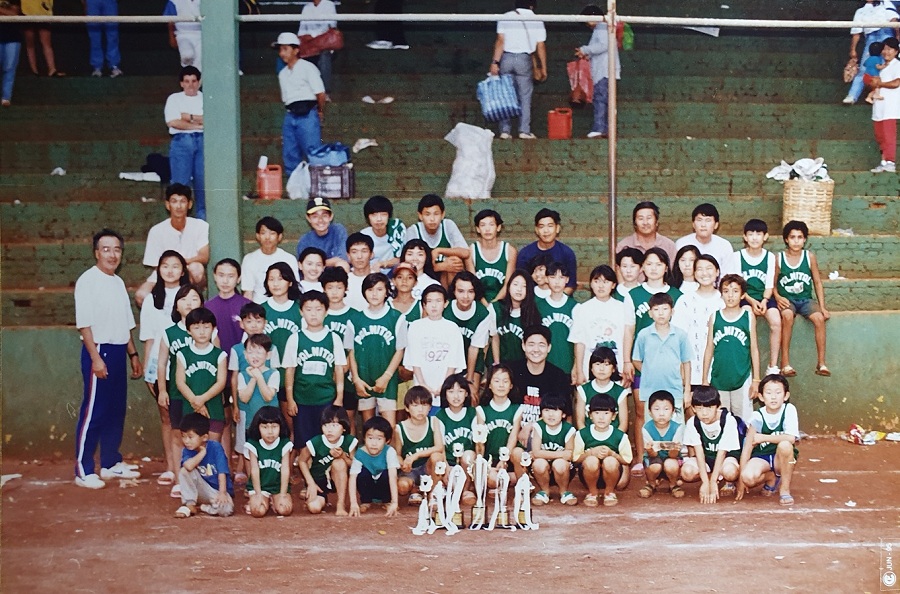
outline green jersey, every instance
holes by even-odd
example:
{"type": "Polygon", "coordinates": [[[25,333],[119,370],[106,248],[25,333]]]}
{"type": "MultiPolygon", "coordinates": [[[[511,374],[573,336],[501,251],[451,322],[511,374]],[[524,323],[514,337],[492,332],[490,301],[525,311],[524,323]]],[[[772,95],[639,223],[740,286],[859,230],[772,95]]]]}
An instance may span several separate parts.
{"type": "Polygon", "coordinates": [[[447,408],[440,409],[436,415],[441,431],[445,450],[445,457],[450,465],[456,465],[456,459],[453,454],[453,447],[455,443],[462,443],[464,450],[474,451],[474,443],[472,439],[472,427],[476,417],[476,409],[471,407],[464,407],[461,412],[461,419],[453,419],[453,413],[447,408]]]}
{"type": "Polygon", "coordinates": [[[747,287],[746,292],[748,296],[758,301],[762,300],[766,287],[768,267],[770,260],[774,256],[767,250],[763,250],[763,256],[758,264],[751,264],[746,257],[746,250],[743,249],[738,252],[740,257],[741,274],[747,283],[747,287]]]}
{"type": "Polygon", "coordinates": [[[750,319],[751,313],[747,310],[741,309],[738,318],[733,321],[726,320],[719,310],[714,315],[712,331],[713,347],[713,358],[711,371],[710,384],[719,390],[728,391],[736,390],[742,386],[751,375],[752,369],[751,361],[750,326],[750,319]]]}
{"type": "Polygon", "coordinates": [[[492,458],[495,465],[499,459],[499,449],[507,445],[510,435],[514,428],[514,423],[521,406],[507,400],[507,406],[501,410],[496,410],[493,400],[486,405],[478,407],[488,431],[488,435],[485,445],[484,456],[492,458]]]}
{"type": "Polygon", "coordinates": [[[500,303],[492,303],[494,309],[497,322],[497,334],[499,338],[500,361],[509,362],[524,359],[524,353],[522,345],[524,335],[524,331],[521,325],[520,311],[512,312],[505,318],[502,314],[502,308],[500,303]]]}
{"type": "Polygon", "coordinates": [[[319,406],[329,404],[336,398],[335,367],[346,365],[346,357],[339,337],[328,329],[312,334],[304,329],[292,337],[282,363],[287,367],[295,366],[293,399],[300,405],[309,406],[319,406]]]}
{"type": "MultiPolygon", "coordinates": [[[[450,248],[452,247],[448,239],[444,226],[444,222],[442,219],[438,231],[440,238],[437,244],[432,247],[425,235],[424,223],[420,222],[416,223],[412,228],[416,238],[420,239],[426,242],[432,250],[440,248],[450,248]]],[[[444,256],[440,255],[435,258],[435,263],[444,261],[444,256]]]]}
{"type": "MultiPolygon", "coordinates": [[[[381,311],[373,313],[367,310],[354,312],[348,323],[348,328],[352,333],[352,348],[359,376],[366,384],[373,386],[378,378],[385,373],[397,351],[406,347],[405,322],[401,320],[403,314],[386,305],[381,311]]],[[[396,400],[400,374],[395,370],[384,393],[369,392],[368,397],[386,398],[396,400]]]]}
{"type": "MultiPolygon", "coordinates": [[[[457,307],[457,303],[454,299],[443,311],[443,317],[458,326],[463,339],[463,349],[468,362],[468,349],[474,344],[475,348],[483,349],[488,346],[490,340],[488,323],[489,311],[481,302],[475,302],[470,310],[463,312],[457,307]],[[468,319],[463,316],[469,314],[468,319]]],[[[476,360],[475,373],[484,373],[484,357],[480,356],[476,360]]]]}
{"type": "Polygon", "coordinates": [[[809,259],[809,252],[804,250],[796,267],[792,267],[788,263],[784,252],[779,254],[779,270],[777,284],[781,295],[791,300],[811,299],[813,291],[812,271],[809,259]]]}
{"type": "Polygon", "coordinates": [[[476,276],[481,280],[484,291],[484,295],[487,302],[493,302],[505,284],[508,265],[508,254],[507,256],[508,245],[506,241],[501,241],[499,254],[494,261],[489,261],[484,255],[478,242],[472,244],[475,255],[474,264],[476,276]]]}
{"type": "Polygon", "coordinates": [[[584,450],[586,451],[592,448],[600,446],[605,446],[618,453],[623,439],[626,438],[626,434],[617,428],[613,428],[609,436],[604,439],[597,438],[592,430],[593,426],[589,424],[577,432],[584,444],[584,450]]]}
{"type": "MultiPolygon", "coordinates": [[[[286,438],[280,437],[270,446],[261,440],[247,440],[245,444],[248,460],[251,452],[256,455],[259,472],[260,487],[261,491],[271,494],[281,493],[282,462],[285,455],[289,455],[293,448],[292,442],[286,438]]],[[[290,481],[288,481],[287,491],[290,492],[290,481]]],[[[252,482],[247,486],[252,490],[252,482]]]]}
{"type": "Polygon", "coordinates": [[[628,295],[631,299],[634,308],[635,320],[635,324],[634,335],[635,339],[639,335],[640,331],[652,325],[653,321],[649,314],[650,309],[649,300],[654,294],[662,292],[669,294],[672,298],[674,305],[683,294],[679,289],[667,285],[660,291],[652,291],[648,289],[646,283],[642,283],[629,291],[628,295]]]}
{"type": "Polygon", "coordinates": [[[175,373],[176,357],[179,352],[193,343],[193,339],[183,326],[183,321],[171,326],[165,330],[165,340],[168,347],[169,357],[165,373],[166,385],[170,400],[174,399],[179,400],[183,399],[175,384],[175,373]]]}
{"type": "MultiPolygon", "coordinates": [[[[194,395],[200,395],[210,390],[217,381],[218,367],[220,363],[224,365],[228,356],[220,349],[211,344],[203,351],[196,350],[194,344],[177,352],[177,356],[185,370],[185,380],[188,387],[194,395]]],[[[205,404],[211,420],[224,421],[224,409],[221,391],[208,400],[205,404]]],[[[183,414],[188,414],[194,412],[193,406],[185,399],[182,406],[183,414]]]]}
{"type": "Polygon", "coordinates": [[[329,443],[324,436],[320,434],[307,441],[306,447],[311,455],[310,468],[310,472],[314,479],[320,480],[325,479],[329,472],[332,463],[334,459],[331,454],[331,450],[339,447],[344,453],[349,454],[357,447],[358,443],[357,438],[349,434],[343,434],[337,443],[329,443]]]}
{"type": "Polygon", "coordinates": [[[606,394],[612,396],[621,410],[623,404],[627,405],[624,400],[627,395],[626,389],[620,385],[614,382],[610,382],[605,386],[599,386],[596,379],[576,387],[576,393],[579,398],[584,397],[584,403],[586,424],[590,424],[589,417],[590,419],[589,407],[591,399],[598,394],[606,394]]]}
{"type": "Polygon", "coordinates": [[[564,420],[554,433],[551,431],[543,420],[538,420],[536,426],[540,429],[541,435],[541,440],[540,449],[546,451],[562,451],[566,449],[566,442],[573,437],[576,431],[574,426],[564,420]]]}
{"type": "Polygon", "coordinates": [[[348,322],[357,311],[346,305],[341,311],[329,310],[324,320],[324,327],[338,335],[344,345],[346,345],[348,340],[353,337],[348,337],[347,333],[348,327],[348,322]]]}
{"type": "MultiPolygon", "coordinates": [[[[427,417],[427,426],[424,436],[418,441],[413,441],[408,435],[405,428],[406,421],[398,422],[397,427],[401,435],[402,443],[400,458],[405,459],[408,455],[432,448],[435,444],[434,431],[433,432],[431,417],[427,417]]],[[[429,459],[424,457],[416,460],[412,463],[412,468],[418,468],[424,465],[429,459]]]]}
{"type": "Polygon", "coordinates": [[[266,312],[266,323],[263,332],[269,336],[283,366],[286,349],[286,344],[291,335],[296,334],[301,331],[302,319],[299,308],[296,302],[289,302],[287,310],[281,310],[282,304],[276,304],[271,298],[262,304],[266,312]]]}
{"type": "Polygon", "coordinates": [[[402,248],[405,243],[404,239],[406,231],[406,227],[400,218],[391,218],[388,223],[387,228],[387,233],[388,241],[394,257],[399,258],[402,248]]]}
{"type": "Polygon", "coordinates": [[[576,304],[575,300],[564,293],[562,303],[551,302],[549,298],[537,298],[536,302],[542,325],[551,330],[551,349],[547,356],[547,360],[569,374],[574,367],[574,344],[569,341],[569,334],[573,324],[572,312],[576,304]]]}

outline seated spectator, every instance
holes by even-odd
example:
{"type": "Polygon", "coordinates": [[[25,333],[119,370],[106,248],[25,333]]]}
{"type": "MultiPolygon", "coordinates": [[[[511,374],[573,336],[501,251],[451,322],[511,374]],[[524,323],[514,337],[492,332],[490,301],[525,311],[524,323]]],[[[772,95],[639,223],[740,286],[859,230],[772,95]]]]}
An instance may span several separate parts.
{"type": "Polygon", "coordinates": [[[407,226],[399,219],[393,217],[393,206],[390,200],[384,196],[376,195],[368,199],[364,206],[364,214],[369,225],[360,231],[373,239],[373,245],[372,268],[387,274],[400,262],[399,256],[403,246],[407,226]]]}
{"type": "Polygon", "coordinates": [[[551,261],[559,262],[565,266],[567,270],[571,271],[565,293],[569,295],[573,293],[577,283],[576,275],[577,267],[576,257],[572,249],[558,240],[561,229],[561,218],[559,213],[551,209],[543,208],[535,215],[535,233],[538,239],[522,248],[518,253],[516,269],[529,269],[529,264],[538,254],[546,253],[551,257],[551,261]]]}
{"type": "Polygon", "coordinates": [[[330,202],[327,198],[316,197],[309,200],[307,204],[306,217],[311,229],[299,239],[296,251],[298,258],[306,247],[315,247],[321,249],[326,255],[325,266],[340,266],[349,272],[349,264],[346,258],[346,242],[348,235],[345,227],[339,223],[333,222],[333,213],[330,202]]]}
{"type": "Polygon", "coordinates": [[[276,218],[269,216],[264,216],[256,223],[256,239],[260,247],[256,250],[245,255],[242,262],[241,288],[243,295],[257,303],[262,303],[267,299],[264,286],[267,269],[275,262],[286,262],[293,270],[295,277],[299,278],[298,264],[297,259],[279,246],[283,238],[284,229],[282,223],[276,218]]]}
{"type": "MultiPolygon", "coordinates": [[[[703,203],[694,208],[692,215],[692,224],[694,232],[678,239],[675,245],[676,251],[687,245],[693,245],[697,247],[701,254],[707,254],[713,256],[722,268],[720,272],[722,276],[731,273],[730,266],[733,259],[734,250],[729,241],[715,234],[719,227],[719,212],[713,204],[703,203]]],[[[670,260],[672,267],[677,266],[674,261],[670,260]]]]}
{"type": "Polygon", "coordinates": [[[205,267],[209,260],[209,226],[206,221],[188,216],[193,204],[191,189],[183,184],[173,183],[166,190],[165,207],[169,214],[169,218],[153,226],[148,233],[143,262],[144,266],[153,267],[154,271],[136,291],[135,302],[139,308],[144,299],[151,291],[156,281],[156,267],[163,252],[170,249],[182,255],[186,262],[191,283],[197,286],[206,286],[206,274],[205,267]]]}
{"type": "Polygon", "coordinates": [[[674,241],[658,232],[660,209],[653,201],[644,201],[638,203],[634,208],[632,217],[634,233],[621,239],[616,246],[616,254],[626,247],[639,249],[642,254],[652,247],[663,248],[669,257],[670,262],[675,262],[676,249],[674,241]]]}
{"type": "Polygon", "coordinates": [[[426,194],[419,202],[417,207],[419,222],[407,228],[405,238],[407,242],[414,239],[420,239],[426,242],[430,249],[435,273],[440,274],[440,280],[444,286],[448,286],[454,275],[463,270],[475,271],[472,268],[469,249],[465,239],[455,222],[446,217],[444,200],[434,194],[426,194]]]}

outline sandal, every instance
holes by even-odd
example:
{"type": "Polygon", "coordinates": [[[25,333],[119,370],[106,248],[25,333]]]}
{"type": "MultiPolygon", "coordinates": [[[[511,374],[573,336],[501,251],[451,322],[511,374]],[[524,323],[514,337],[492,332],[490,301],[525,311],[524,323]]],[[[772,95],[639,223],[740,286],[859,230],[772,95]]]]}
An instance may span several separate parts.
{"type": "Polygon", "coordinates": [[[418,493],[413,493],[409,495],[407,502],[408,506],[417,506],[421,504],[423,500],[422,495],[418,493]]]}
{"type": "Polygon", "coordinates": [[[649,482],[639,490],[639,497],[644,498],[649,498],[654,494],[655,489],[649,482]]]}
{"type": "Polygon", "coordinates": [[[58,78],[67,77],[66,73],[58,71],[59,70],[55,70],[51,72],[48,72],[48,77],[54,78],[58,78]]]}
{"type": "Polygon", "coordinates": [[[180,499],[181,497],[181,489],[180,484],[176,483],[175,483],[170,491],[170,497],[180,499]]]}
{"type": "Polygon", "coordinates": [[[618,504],[618,499],[616,493],[611,493],[604,495],[603,505],[607,507],[611,507],[618,504]]]}
{"type": "Polygon", "coordinates": [[[790,506],[794,504],[794,498],[789,494],[781,494],[779,501],[782,506],[790,506]]]}
{"type": "Polygon", "coordinates": [[[195,512],[190,507],[186,505],[181,505],[176,511],[174,515],[175,518],[184,519],[190,517],[195,512]]]}
{"type": "Polygon", "coordinates": [[[796,371],[791,365],[787,365],[781,368],[781,375],[784,377],[793,377],[797,375],[796,371]]]}
{"type": "Polygon", "coordinates": [[[157,484],[163,486],[171,486],[174,482],[175,476],[173,472],[169,471],[164,471],[157,479],[157,484]]]}
{"type": "Polygon", "coordinates": [[[644,477],[644,468],[642,463],[639,463],[632,466],[631,471],[631,477],[644,477]]]}
{"type": "Polygon", "coordinates": [[[597,507],[599,504],[597,495],[589,494],[584,497],[583,504],[588,507],[597,507]]]}
{"type": "Polygon", "coordinates": [[[719,492],[720,497],[734,496],[736,492],[736,488],[734,484],[735,483],[727,482],[720,487],[719,492]]]}
{"type": "Polygon", "coordinates": [[[764,484],[762,489],[761,494],[766,497],[770,497],[774,495],[778,490],[781,481],[781,477],[777,477],[776,481],[774,485],[770,486],[768,484],[764,484]]]}
{"type": "Polygon", "coordinates": [[[818,366],[814,374],[825,377],[830,377],[831,373],[825,364],[818,366]]]}
{"type": "Polygon", "coordinates": [[[679,499],[683,498],[685,495],[684,489],[680,486],[676,485],[671,488],[671,493],[674,498],[679,499]]]}

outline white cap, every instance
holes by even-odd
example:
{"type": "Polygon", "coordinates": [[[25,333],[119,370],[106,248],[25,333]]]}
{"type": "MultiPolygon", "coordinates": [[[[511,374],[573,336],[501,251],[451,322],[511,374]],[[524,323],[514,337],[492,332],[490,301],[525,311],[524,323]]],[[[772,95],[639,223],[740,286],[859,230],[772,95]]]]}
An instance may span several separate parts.
{"type": "Polygon", "coordinates": [[[279,35],[275,43],[273,43],[273,46],[287,45],[291,45],[300,46],[300,42],[299,38],[295,33],[289,32],[283,32],[279,34],[279,35]]]}

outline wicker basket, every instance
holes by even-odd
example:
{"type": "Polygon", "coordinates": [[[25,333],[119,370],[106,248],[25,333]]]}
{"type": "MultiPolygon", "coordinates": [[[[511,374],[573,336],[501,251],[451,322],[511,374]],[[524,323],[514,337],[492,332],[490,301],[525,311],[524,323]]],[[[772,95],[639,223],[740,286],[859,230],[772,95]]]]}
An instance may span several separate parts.
{"type": "Polygon", "coordinates": [[[782,225],[792,220],[804,221],[807,225],[811,235],[829,236],[831,232],[831,216],[834,181],[810,181],[795,179],[784,181],[782,225]]]}

